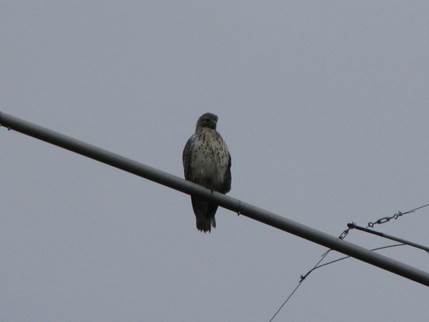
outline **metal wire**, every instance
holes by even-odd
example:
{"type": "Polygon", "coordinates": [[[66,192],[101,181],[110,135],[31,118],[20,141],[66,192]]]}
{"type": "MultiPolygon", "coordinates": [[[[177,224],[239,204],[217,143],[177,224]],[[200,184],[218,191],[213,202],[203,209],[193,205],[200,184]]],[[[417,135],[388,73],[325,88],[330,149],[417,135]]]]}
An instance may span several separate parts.
{"type": "Polygon", "coordinates": [[[295,293],[299,288],[302,283],[303,280],[301,280],[296,286],[293,290],[281,305],[273,315],[270,319],[269,322],[272,322],[275,318],[277,315],[287,303],[293,296],[295,293]]]}
{"type": "MultiPolygon", "coordinates": [[[[297,285],[282,303],[276,311],[269,320],[269,322],[272,322],[279,313],[292,297],[302,284],[305,279],[315,270],[326,257],[332,250],[333,249],[329,249],[323,253],[321,257],[305,274],[301,275],[300,274],[300,279],[297,285]]],[[[344,239],[349,234],[350,228],[348,227],[337,237],[340,239],[344,239]]]]}
{"type": "Polygon", "coordinates": [[[416,211],[429,206],[429,203],[425,203],[425,204],[404,212],[398,211],[394,214],[391,216],[382,217],[373,222],[368,222],[367,227],[372,228],[376,225],[384,224],[392,220],[396,220],[400,218],[399,217],[412,213],[416,212],[416,211]]]}
{"type": "MultiPolygon", "coordinates": [[[[346,256],[321,264],[326,257],[333,249],[329,249],[323,253],[321,257],[316,263],[313,267],[304,274],[300,275],[300,279],[297,285],[283,302],[270,319],[269,322],[272,322],[275,318],[289,301],[293,296],[302,284],[305,279],[315,270],[346,259],[350,258],[352,256],[346,256]]],[[[382,217],[372,222],[368,222],[367,228],[371,228],[377,225],[381,225],[386,223],[392,220],[396,220],[403,216],[417,211],[424,208],[429,207],[429,203],[425,203],[425,204],[409,210],[402,212],[398,211],[391,216],[382,217]]],[[[408,245],[408,246],[415,247],[411,244],[403,243],[399,243],[370,249],[370,251],[376,251],[396,247],[408,245]]],[[[348,224],[347,228],[337,237],[342,240],[347,237],[351,230],[356,228],[356,225],[352,225],[348,224]]]]}
{"type": "Polygon", "coordinates": [[[429,247],[424,245],[419,244],[402,238],[391,235],[377,231],[372,229],[359,226],[353,223],[349,223],[348,226],[349,228],[354,229],[361,231],[378,236],[383,238],[388,239],[405,244],[409,245],[409,246],[417,248],[423,250],[428,253],[429,253],[429,247]]]}
{"type": "MultiPolygon", "coordinates": [[[[321,264],[316,267],[315,267],[313,271],[318,269],[343,260],[348,259],[351,257],[349,256],[344,256],[337,259],[332,260],[328,262],[321,264]]],[[[370,249],[372,251],[376,251],[391,248],[403,246],[406,246],[406,244],[398,243],[397,244],[393,244],[370,249]]]]}

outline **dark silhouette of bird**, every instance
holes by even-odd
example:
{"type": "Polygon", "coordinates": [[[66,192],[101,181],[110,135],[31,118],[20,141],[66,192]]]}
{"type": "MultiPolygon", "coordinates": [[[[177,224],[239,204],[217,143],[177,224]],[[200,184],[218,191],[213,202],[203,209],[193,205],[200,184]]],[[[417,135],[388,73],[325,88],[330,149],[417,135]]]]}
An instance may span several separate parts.
{"type": "MultiPolygon", "coordinates": [[[[195,132],[188,140],[183,151],[184,178],[207,188],[225,194],[231,190],[231,157],[227,146],[223,139],[216,129],[218,118],[215,114],[210,113],[206,113],[198,118],[195,132]]],[[[198,230],[205,232],[210,232],[212,227],[216,227],[215,215],[218,205],[198,196],[191,196],[192,205],[196,218],[196,226],[198,230]]]]}

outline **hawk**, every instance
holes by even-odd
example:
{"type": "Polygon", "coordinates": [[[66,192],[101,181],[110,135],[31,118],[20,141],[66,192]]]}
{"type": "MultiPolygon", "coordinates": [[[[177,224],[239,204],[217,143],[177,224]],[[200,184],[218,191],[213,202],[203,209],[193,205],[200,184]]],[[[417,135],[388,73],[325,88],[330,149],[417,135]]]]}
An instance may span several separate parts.
{"type": "MultiPolygon", "coordinates": [[[[198,118],[195,132],[188,140],[182,153],[185,179],[201,185],[209,189],[217,191],[225,194],[231,190],[231,157],[226,144],[216,129],[218,118],[215,114],[210,113],[206,113],[198,118]]],[[[212,227],[216,228],[215,214],[219,205],[196,196],[191,196],[192,205],[196,218],[196,226],[198,230],[205,232],[210,232],[212,227]]]]}

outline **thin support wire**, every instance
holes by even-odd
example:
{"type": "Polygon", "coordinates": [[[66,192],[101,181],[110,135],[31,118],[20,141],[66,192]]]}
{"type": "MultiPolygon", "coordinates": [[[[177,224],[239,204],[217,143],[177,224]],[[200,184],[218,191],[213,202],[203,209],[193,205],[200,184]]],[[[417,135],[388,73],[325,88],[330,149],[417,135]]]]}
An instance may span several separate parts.
{"type": "MultiPolygon", "coordinates": [[[[323,253],[321,257],[316,263],[313,267],[304,274],[300,275],[300,279],[297,285],[283,302],[270,319],[269,322],[272,322],[275,318],[289,301],[293,296],[306,278],[315,270],[346,259],[350,258],[352,256],[346,256],[321,264],[322,262],[333,249],[329,249],[323,253]]],[[[429,207],[429,202],[404,212],[399,211],[391,216],[382,217],[373,222],[368,222],[366,228],[372,228],[376,225],[384,224],[392,220],[396,220],[403,216],[417,211],[424,208],[429,207]]],[[[382,233],[378,233],[379,236],[391,239],[402,242],[401,243],[384,246],[371,249],[369,251],[376,251],[384,249],[402,246],[407,245],[413,247],[419,248],[429,253],[425,247],[420,245],[416,246],[417,244],[397,238],[392,238],[392,236],[387,237],[387,235],[382,233]]],[[[342,240],[346,238],[351,230],[354,229],[363,228],[352,223],[347,225],[347,228],[337,237],[342,240]]],[[[358,229],[365,231],[369,230],[362,229],[358,229]]]]}
{"type": "Polygon", "coordinates": [[[424,208],[429,207],[429,203],[426,203],[422,205],[404,212],[398,211],[391,216],[382,217],[373,222],[368,222],[367,227],[368,228],[372,228],[376,225],[384,224],[392,220],[396,220],[405,215],[413,213],[419,210],[424,208]]]}
{"type": "Polygon", "coordinates": [[[428,253],[429,253],[429,247],[401,238],[384,233],[364,227],[362,227],[353,223],[349,223],[348,226],[349,228],[354,229],[361,231],[378,236],[383,238],[388,239],[395,241],[423,250],[428,253]]]}
{"type": "Polygon", "coordinates": [[[269,322],[272,322],[278,314],[292,297],[299,288],[301,285],[303,280],[300,280],[299,282],[293,290],[273,315],[270,319],[269,322]]]}
{"type": "MultiPolygon", "coordinates": [[[[345,256],[338,258],[325,263],[321,264],[316,267],[315,267],[313,271],[318,269],[343,260],[348,259],[351,257],[349,256],[345,256]]],[[[396,243],[398,244],[393,244],[370,249],[372,251],[376,251],[391,248],[403,246],[406,246],[406,244],[400,243],[396,243]]]]}
{"type": "MultiPolygon", "coordinates": [[[[300,279],[297,285],[282,303],[270,319],[269,322],[272,322],[279,313],[292,297],[302,284],[305,279],[316,269],[332,250],[333,249],[328,249],[328,250],[324,252],[314,265],[304,274],[300,275],[300,279]]],[[[349,235],[350,228],[348,227],[337,237],[342,240],[347,237],[348,233],[349,235]]]]}

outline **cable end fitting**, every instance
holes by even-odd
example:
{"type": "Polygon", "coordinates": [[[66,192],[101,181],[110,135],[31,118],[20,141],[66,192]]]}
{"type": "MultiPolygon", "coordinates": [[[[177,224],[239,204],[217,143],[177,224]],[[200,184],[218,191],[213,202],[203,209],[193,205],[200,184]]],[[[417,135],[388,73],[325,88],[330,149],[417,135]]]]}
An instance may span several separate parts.
{"type": "Polygon", "coordinates": [[[356,227],[355,223],[351,222],[352,223],[348,223],[347,226],[349,229],[354,229],[356,227]]]}

